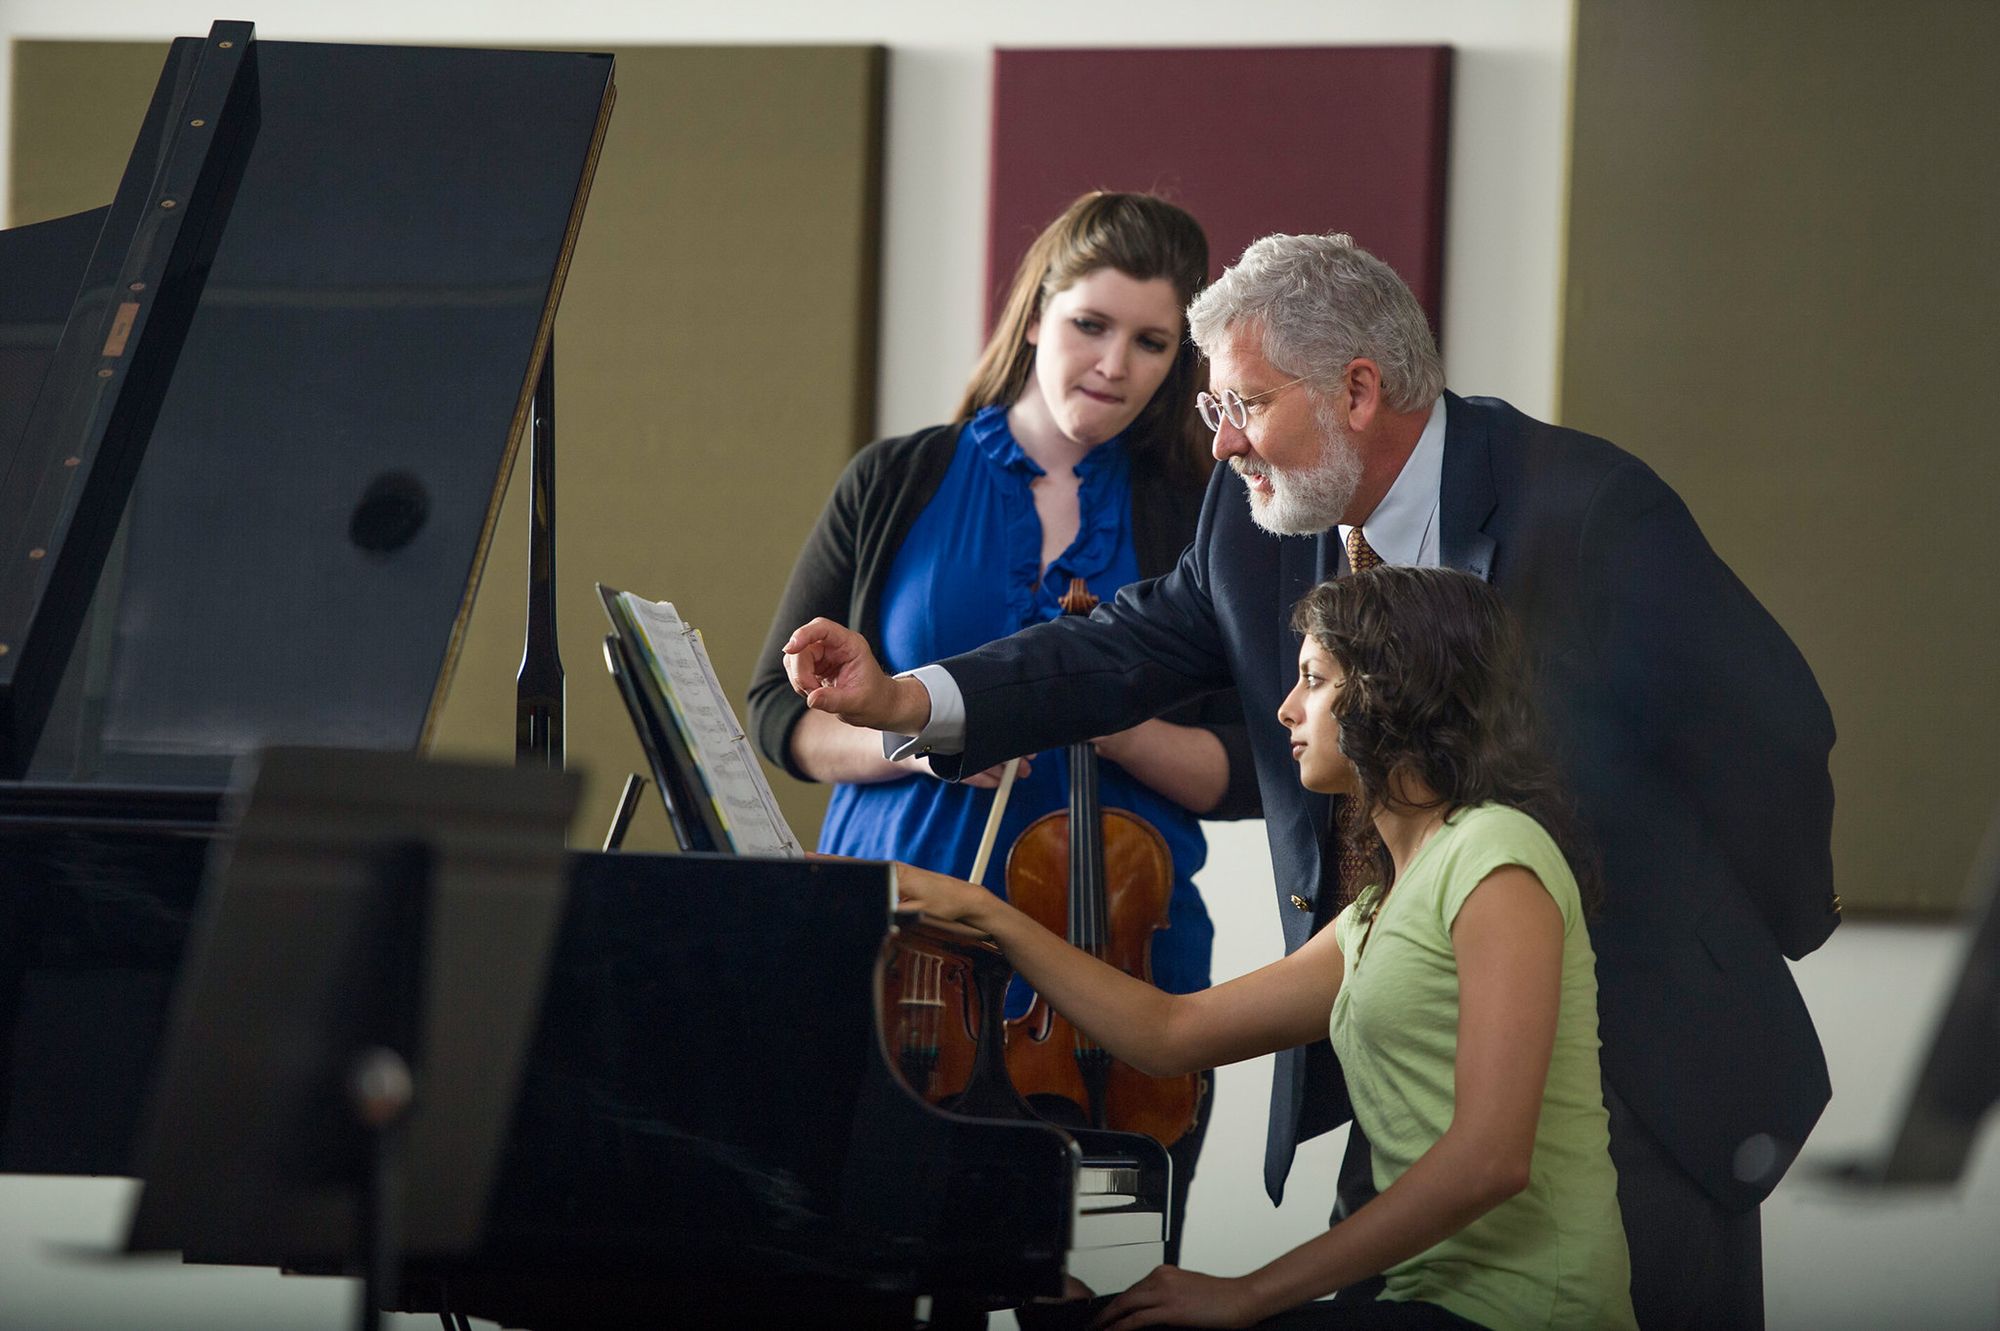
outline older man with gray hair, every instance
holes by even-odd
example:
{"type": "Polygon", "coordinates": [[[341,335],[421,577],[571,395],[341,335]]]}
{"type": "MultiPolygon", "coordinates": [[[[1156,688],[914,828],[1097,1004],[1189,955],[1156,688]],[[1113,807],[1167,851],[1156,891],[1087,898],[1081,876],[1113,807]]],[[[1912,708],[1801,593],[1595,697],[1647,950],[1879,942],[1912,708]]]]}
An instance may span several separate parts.
{"type": "MultiPolygon", "coordinates": [[[[1810,670],[1788,638],[1708,545],[1680,499],[1644,463],[1602,440],[1533,420],[1500,400],[1450,394],[1425,316],[1399,276],[1345,235],[1265,237],[1189,307],[1190,332],[1210,360],[1212,392],[1200,398],[1218,467],[1193,541],[1172,573],[1128,588],[1090,619],[1063,618],[891,681],[856,635],[816,620],[786,645],[793,683],[815,708],[905,736],[946,777],[1131,725],[1201,693],[1237,687],[1251,733],[1288,952],[1334,915],[1344,894],[1333,801],[1300,788],[1276,712],[1295,671],[1289,609],[1316,581],[1380,562],[1459,567],[1491,582],[1519,616],[1534,654],[1543,727],[1603,861],[1607,905],[1591,927],[1599,973],[1602,1068],[1639,1320],[1647,1328],[1761,1325],[1760,1203],[1790,1163],[1830,1095],[1823,1052],[1785,962],[1818,947],[1838,921],[1830,858],[1832,720],[1810,670]]],[[[1338,1064],[1325,1043],[1278,1057],[1266,1157],[1266,1189],[1279,1198],[1297,1143],[1350,1117],[1338,1064]]],[[[1365,1143],[1350,1143],[1337,1218],[1372,1192],[1365,1143]]]]}

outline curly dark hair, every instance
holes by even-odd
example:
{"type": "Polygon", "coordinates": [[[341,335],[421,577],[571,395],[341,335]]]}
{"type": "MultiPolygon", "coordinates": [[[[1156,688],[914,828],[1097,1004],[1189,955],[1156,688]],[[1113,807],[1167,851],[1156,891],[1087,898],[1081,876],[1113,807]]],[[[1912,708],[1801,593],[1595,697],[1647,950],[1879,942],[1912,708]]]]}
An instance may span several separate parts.
{"type": "Polygon", "coordinates": [[[1357,772],[1362,798],[1347,801],[1345,834],[1365,836],[1387,888],[1394,868],[1367,819],[1374,808],[1442,809],[1447,817],[1461,808],[1492,802],[1519,809],[1541,824],[1561,848],[1575,874],[1586,914],[1594,914],[1602,896],[1600,871],[1557,772],[1540,744],[1524,641],[1517,622],[1495,591],[1480,579],[1454,569],[1382,566],[1321,583],[1297,603],[1291,620],[1294,631],[1312,636],[1339,664],[1346,679],[1332,710],[1339,723],[1339,746],[1357,772]],[[1399,769],[1422,781],[1436,799],[1411,805],[1389,782],[1399,769]]]}

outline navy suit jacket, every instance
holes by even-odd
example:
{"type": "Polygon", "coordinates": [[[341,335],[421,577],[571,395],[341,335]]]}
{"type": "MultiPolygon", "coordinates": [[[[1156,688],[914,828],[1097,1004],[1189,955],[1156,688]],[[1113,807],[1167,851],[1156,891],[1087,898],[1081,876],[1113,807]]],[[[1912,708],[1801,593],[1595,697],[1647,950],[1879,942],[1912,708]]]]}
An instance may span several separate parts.
{"type": "MultiPolygon", "coordinates": [[[[1742,1210],[1760,1202],[1788,1166],[1831,1094],[1823,1054],[1785,960],[1816,948],[1837,924],[1830,864],[1832,718],[1809,668],[1788,637],[1708,545],[1680,498],[1642,462],[1602,440],[1535,421],[1501,401],[1448,395],[1440,510],[1441,562],[1490,580],[1525,624],[1545,732],[1603,862],[1607,902],[1590,929],[1597,958],[1604,1077],[1676,1160],[1720,1202],[1742,1210]]],[[[1205,692],[1235,686],[1250,729],[1288,952],[1330,917],[1332,856],[1323,854],[1330,799],[1302,790],[1276,710],[1295,677],[1298,640],[1288,627],[1292,604],[1318,580],[1345,570],[1338,532],[1279,539],[1253,525],[1242,480],[1217,467],[1192,544],[1169,574],[1128,588],[1090,617],[1053,620],[944,663],[966,697],[965,751],[933,762],[946,777],[1125,727],[1205,692]]],[[[1278,1055],[1265,1179],[1277,1199],[1297,1143],[1348,1119],[1351,1110],[1328,1044],[1278,1055]]]]}

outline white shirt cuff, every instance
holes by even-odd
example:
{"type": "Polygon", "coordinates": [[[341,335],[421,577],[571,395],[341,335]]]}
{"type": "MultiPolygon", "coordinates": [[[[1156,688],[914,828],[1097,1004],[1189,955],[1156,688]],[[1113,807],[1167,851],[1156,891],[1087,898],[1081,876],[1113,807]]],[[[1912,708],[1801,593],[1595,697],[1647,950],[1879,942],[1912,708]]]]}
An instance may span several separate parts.
{"type": "Polygon", "coordinates": [[[955,754],[963,751],[965,722],[963,694],[949,673],[939,665],[931,664],[898,674],[895,678],[914,678],[926,688],[931,700],[930,719],[919,734],[913,736],[883,732],[883,750],[885,758],[895,761],[912,754],[927,755],[933,752],[955,754]]]}

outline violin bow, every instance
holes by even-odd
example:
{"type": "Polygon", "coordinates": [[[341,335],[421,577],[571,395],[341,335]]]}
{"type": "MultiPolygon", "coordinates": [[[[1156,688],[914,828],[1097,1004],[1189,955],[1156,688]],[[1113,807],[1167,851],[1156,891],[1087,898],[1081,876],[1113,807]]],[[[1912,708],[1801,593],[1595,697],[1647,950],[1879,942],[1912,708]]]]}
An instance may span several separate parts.
{"type": "Polygon", "coordinates": [[[1019,767],[1020,757],[1014,757],[1006,762],[976,853],[969,879],[972,883],[980,883],[986,870],[1019,767]]]}

